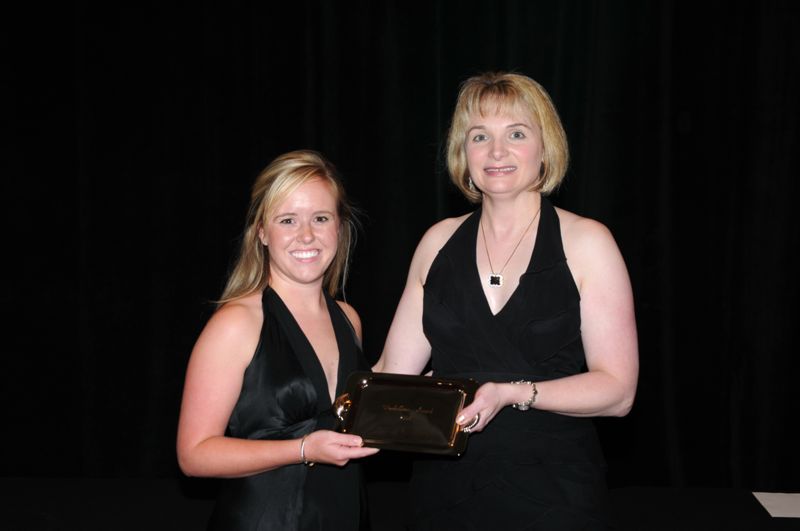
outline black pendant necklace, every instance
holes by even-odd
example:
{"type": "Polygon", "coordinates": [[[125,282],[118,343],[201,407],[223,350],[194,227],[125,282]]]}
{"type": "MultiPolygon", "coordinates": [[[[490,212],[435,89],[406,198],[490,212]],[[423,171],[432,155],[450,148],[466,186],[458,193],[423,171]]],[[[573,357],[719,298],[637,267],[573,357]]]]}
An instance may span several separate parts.
{"type": "Polygon", "coordinates": [[[502,273],[520,245],[528,231],[540,213],[541,205],[521,236],[519,240],[506,261],[505,262],[499,272],[495,273],[492,265],[484,230],[482,222],[482,215],[479,223],[483,239],[488,262],[489,262],[490,274],[488,278],[488,285],[491,287],[502,287],[504,280],[502,273]]]}

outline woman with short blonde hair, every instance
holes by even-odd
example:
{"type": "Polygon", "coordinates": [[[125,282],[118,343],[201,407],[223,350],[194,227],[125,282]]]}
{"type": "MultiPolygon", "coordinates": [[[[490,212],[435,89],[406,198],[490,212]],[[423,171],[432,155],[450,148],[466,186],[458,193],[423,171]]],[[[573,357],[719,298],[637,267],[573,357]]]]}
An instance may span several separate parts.
{"type": "Polygon", "coordinates": [[[602,452],[589,416],[625,416],[633,405],[638,375],[638,351],[631,288],[625,264],[610,232],[598,222],[555,207],[547,197],[563,179],[568,161],[566,135],[550,98],[540,84],[518,73],[490,73],[467,79],[459,93],[447,142],[448,165],[454,185],[478,207],[470,214],[440,221],[425,233],[412,259],[407,283],[388,334],[383,353],[373,370],[418,375],[431,363],[433,377],[475,379],[481,384],[472,403],[463,408],[459,421],[462,430],[471,434],[465,453],[456,459],[430,457],[415,463],[411,486],[414,529],[535,529],[539,530],[606,529],[611,526],[606,500],[602,452]]]}

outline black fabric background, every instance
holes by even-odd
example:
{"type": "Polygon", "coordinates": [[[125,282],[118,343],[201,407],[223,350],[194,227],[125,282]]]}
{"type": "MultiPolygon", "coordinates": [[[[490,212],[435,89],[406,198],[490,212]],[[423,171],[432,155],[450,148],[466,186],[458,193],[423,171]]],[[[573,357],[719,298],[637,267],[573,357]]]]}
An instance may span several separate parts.
{"type": "Polygon", "coordinates": [[[549,90],[563,118],[572,150],[572,164],[553,203],[609,225],[626,259],[635,292],[641,356],[640,390],[634,410],[627,418],[599,420],[612,485],[730,486],[766,490],[800,490],[797,382],[800,366],[792,335],[797,315],[798,95],[800,91],[800,14],[795,2],[649,1],[645,0],[298,2],[139,2],[129,5],[83,2],[9,10],[0,18],[2,158],[5,284],[2,295],[3,350],[0,363],[3,430],[0,474],[10,476],[177,477],[174,440],[184,369],[194,340],[213,308],[236,250],[252,178],[276,155],[295,148],[318,148],[338,166],[365,220],[346,297],[362,314],[368,355],[379,355],[417,240],[433,222],[471,209],[449,183],[440,154],[459,82],[487,69],[514,69],[537,79],[549,90]]]}

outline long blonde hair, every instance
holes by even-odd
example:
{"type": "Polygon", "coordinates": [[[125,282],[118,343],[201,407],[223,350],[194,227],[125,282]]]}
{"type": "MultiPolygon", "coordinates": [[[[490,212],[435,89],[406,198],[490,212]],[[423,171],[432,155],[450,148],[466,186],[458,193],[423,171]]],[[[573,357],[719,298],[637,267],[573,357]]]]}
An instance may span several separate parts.
{"type": "Polygon", "coordinates": [[[238,260],[232,270],[220,300],[219,305],[266,288],[269,281],[269,251],[259,238],[259,229],[264,226],[276,207],[301,185],[314,179],[319,179],[329,184],[337,205],[337,214],[339,223],[337,251],[323,278],[323,287],[333,297],[343,285],[348,272],[350,251],[355,242],[356,222],[353,209],[347,200],[344,188],[334,166],[319,153],[311,150],[298,150],[281,155],[271,162],[257,177],[254,183],[238,260]]]}

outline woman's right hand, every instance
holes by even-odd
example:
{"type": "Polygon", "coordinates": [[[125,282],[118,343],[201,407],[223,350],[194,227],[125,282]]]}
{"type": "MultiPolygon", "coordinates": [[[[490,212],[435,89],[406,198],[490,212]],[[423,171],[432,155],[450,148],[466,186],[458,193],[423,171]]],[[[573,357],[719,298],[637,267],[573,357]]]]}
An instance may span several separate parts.
{"type": "Polygon", "coordinates": [[[338,433],[330,430],[317,430],[305,436],[304,454],[305,460],[309,463],[317,463],[332,464],[338,466],[344,466],[349,460],[362,458],[378,453],[379,449],[375,448],[364,447],[362,437],[355,435],[338,433]]]}

